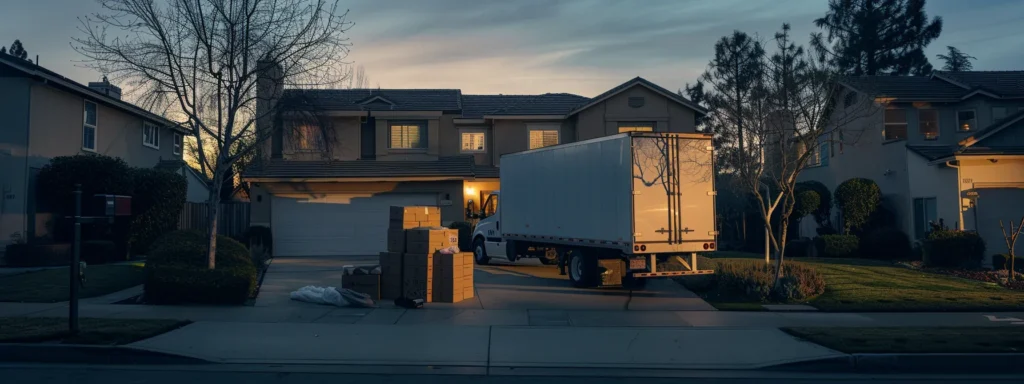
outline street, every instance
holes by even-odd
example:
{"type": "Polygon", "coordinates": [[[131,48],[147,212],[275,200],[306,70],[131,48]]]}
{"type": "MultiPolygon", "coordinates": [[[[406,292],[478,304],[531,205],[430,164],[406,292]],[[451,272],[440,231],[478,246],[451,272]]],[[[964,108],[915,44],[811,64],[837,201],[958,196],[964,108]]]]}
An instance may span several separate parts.
{"type": "Polygon", "coordinates": [[[144,384],[178,384],[183,383],[198,384],[234,382],[252,384],[382,383],[451,384],[493,384],[516,383],[548,384],[665,383],[679,383],[682,379],[689,383],[813,383],[832,382],[855,383],[1020,383],[1022,376],[948,375],[890,375],[832,374],[746,371],[646,371],[642,372],[607,370],[596,376],[593,370],[562,370],[525,372],[503,371],[484,375],[471,369],[446,371],[451,373],[425,373],[430,368],[317,366],[295,367],[231,365],[227,366],[183,367],[150,367],[144,366],[122,367],[99,366],[25,365],[0,365],[0,375],[9,383],[57,383],[96,384],[121,383],[144,384]]]}

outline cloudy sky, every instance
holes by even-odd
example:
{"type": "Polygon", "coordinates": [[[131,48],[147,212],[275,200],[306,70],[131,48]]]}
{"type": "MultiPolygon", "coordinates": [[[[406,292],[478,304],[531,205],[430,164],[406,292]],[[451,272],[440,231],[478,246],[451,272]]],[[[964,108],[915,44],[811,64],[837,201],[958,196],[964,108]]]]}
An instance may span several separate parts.
{"type": "MultiPolygon", "coordinates": [[[[347,60],[364,66],[372,86],[384,88],[459,88],[468,93],[494,93],[515,94],[569,92],[591,97],[637,75],[672,89],[678,89],[701,74],[712,54],[714,41],[736,29],[768,38],[786,21],[793,25],[793,35],[803,41],[815,30],[811,20],[826,13],[827,0],[342,0],[341,7],[350,9],[349,19],[355,23],[348,33],[353,45],[347,60]]],[[[929,0],[926,9],[930,15],[944,18],[943,34],[927,49],[934,66],[939,64],[935,56],[951,44],[976,57],[975,70],[1024,69],[1024,39],[1020,25],[1024,11],[1023,0],[929,0]]],[[[32,56],[39,55],[42,65],[79,82],[95,81],[101,75],[76,63],[82,58],[70,47],[70,37],[79,35],[77,17],[99,10],[92,0],[4,0],[0,10],[0,44],[7,45],[18,37],[32,56]]]]}

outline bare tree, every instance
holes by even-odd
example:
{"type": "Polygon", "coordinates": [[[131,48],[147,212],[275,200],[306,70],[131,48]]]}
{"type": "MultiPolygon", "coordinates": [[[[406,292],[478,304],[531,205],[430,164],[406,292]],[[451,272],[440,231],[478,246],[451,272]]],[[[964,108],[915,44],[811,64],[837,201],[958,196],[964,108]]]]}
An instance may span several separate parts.
{"type": "Polygon", "coordinates": [[[1011,280],[1015,280],[1015,254],[1014,250],[1015,244],[1024,224],[1024,219],[1023,217],[1020,223],[1015,229],[1013,221],[1009,221],[1009,231],[1007,231],[1001,219],[999,223],[1005,241],[1008,248],[1007,260],[1005,262],[1005,266],[1007,270],[1007,285],[1011,280]]]}
{"type": "Polygon", "coordinates": [[[790,39],[788,24],[784,24],[781,31],[775,35],[776,51],[766,61],[747,109],[749,140],[760,148],[761,162],[747,161],[737,165],[739,180],[746,191],[752,194],[765,225],[770,247],[775,255],[775,285],[780,280],[789,222],[794,210],[797,179],[803,170],[819,161],[822,148],[840,140],[858,138],[860,134],[841,134],[863,128],[852,124],[878,108],[869,97],[849,106],[843,101],[842,73],[826,60],[812,57],[790,39]],[[778,219],[777,229],[772,219],[778,219]]]}
{"type": "Polygon", "coordinates": [[[150,0],[98,0],[104,10],[81,20],[82,37],[74,39],[74,47],[87,58],[87,64],[124,81],[149,109],[165,113],[169,119],[190,130],[195,138],[198,156],[213,178],[209,200],[208,267],[215,268],[217,220],[222,181],[240,159],[264,148],[265,142],[277,132],[306,124],[263,124],[280,120],[284,106],[276,100],[286,86],[307,88],[336,87],[346,78],[346,58],[350,45],[345,34],[352,24],[346,20],[347,12],[339,12],[336,0],[170,0],[158,2],[150,0]],[[211,152],[203,150],[208,144],[218,149],[211,152]]]}

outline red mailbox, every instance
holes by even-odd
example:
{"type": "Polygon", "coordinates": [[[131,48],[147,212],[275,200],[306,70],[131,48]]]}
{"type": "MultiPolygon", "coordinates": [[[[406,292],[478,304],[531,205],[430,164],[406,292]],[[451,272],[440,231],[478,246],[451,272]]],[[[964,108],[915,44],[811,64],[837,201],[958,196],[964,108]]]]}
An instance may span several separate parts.
{"type": "Polygon", "coordinates": [[[101,194],[95,196],[100,209],[101,214],[108,217],[123,216],[131,216],[131,196],[117,195],[107,195],[101,194]]]}

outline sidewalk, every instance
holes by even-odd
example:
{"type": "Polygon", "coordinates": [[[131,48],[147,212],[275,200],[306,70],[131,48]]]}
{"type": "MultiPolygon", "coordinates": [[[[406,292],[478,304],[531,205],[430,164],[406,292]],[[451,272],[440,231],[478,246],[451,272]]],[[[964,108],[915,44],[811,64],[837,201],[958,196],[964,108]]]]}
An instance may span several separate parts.
{"type": "Polygon", "coordinates": [[[811,343],[803,342],[774,329],[730,329],[590,327],[408,325],[409,326],[313,324],[280,323],[276,324],[198,322],[175,331],[129,345],[132,348],[199,358],[219,363],[316,364],[467,366],[476,367],[517,367],[687,369],[754,369],[780,364],[846,356],[841,353],[811,343]]]}

